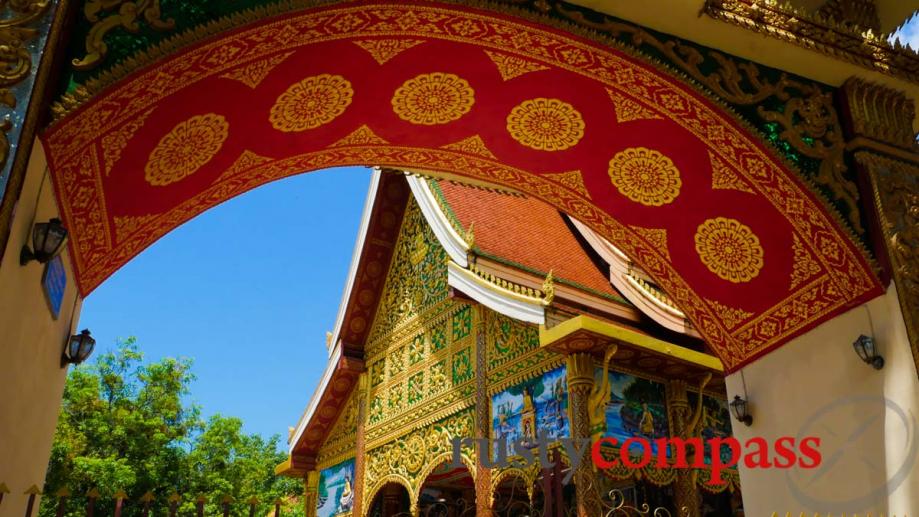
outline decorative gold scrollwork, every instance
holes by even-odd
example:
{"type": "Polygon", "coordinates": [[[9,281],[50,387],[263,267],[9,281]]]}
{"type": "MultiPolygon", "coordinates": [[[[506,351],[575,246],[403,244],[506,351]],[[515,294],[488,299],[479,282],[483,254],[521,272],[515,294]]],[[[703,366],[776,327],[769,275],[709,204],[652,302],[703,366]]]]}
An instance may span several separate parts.
{"type": "MultiPolygon", "coordinates": [[[[16,107],[17,102],[11,88],[29,76],[33,65],[32,55],[25,45],[39,34],[39,29],[33,26],[35,22],[45,15],[51,5],[51,0],[0,0],[0,12],[4,13],[4,18],[0,20],[0,103],[12,108],[16,107]]],[[[14,126],[8,118],[0,122],[0,169],[5,166],[10,154],[10,144],[7,134],[14,126]]]]}
{"type": "Polygon", "coordinates": [[[94,24],[87,35],[85,44],[87,55],[81,59],[74,59],[72,63],[75,69],[83,71],[91,69],[99,65],[108,51],[108,47],[104,40],[105,36],[114,29],[121,27],[130,32],[135,33],[140,30],[139,17],[143,16],[151,28],[162,31],[169,30],[175,28],[175,19],[162,20],[160,0],[142,0],[136,1],[114,0],[88,0],[84,7],[84,14],[87,20],[94,24]],[[104,12],[108,12],[106,16],[100,16],[104,12]]]}
{"type": "Polygon", "coordinates": [[[845,140],[831,94],[823,91],[815,84],[798,81],[783,73],[773,80],[763,76],[758,66],[750,62],[739,62],[711,49],[704,54],[698,49],[675,40],[663,41],[639,26],[606,18],[599,22],[590,20],[580,11],[556,3],[555,8],[562,15],[579,25],[606,33],[615,38],[629,38],[636,47],[647,45],[666,57],[672,65],[679,68],[728,103],[745,106],[757,106],[757,113],[764,121],[778,124],[781,129],[780,137],[784,139],[803,155],[821,162],[815,181],[830,190],[836,198],[846,206],[846,217],[853,230],[860,234],[864,233],[858,204],[859,194],[855,182],[844,177],[845,140]],[[774,96],[783,105],[775,109],[765,107],[762,103],[774,96]],[[703,71],[703,65],[716,65],[713,71],[703,71]]]}

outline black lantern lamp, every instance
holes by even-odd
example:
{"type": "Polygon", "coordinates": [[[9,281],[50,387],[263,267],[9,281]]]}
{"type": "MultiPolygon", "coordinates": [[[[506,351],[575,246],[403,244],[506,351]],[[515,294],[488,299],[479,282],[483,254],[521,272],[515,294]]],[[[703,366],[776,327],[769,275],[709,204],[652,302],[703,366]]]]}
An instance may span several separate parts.
{"type": "Polygon", "coordinates": [[[95,339],[91,337],[89,330],[84,329],[80,333],[71,336],[65,345],[61,360],[61,367],[63,368],[68,364],[72,364],[76,365],[81,363],[87,359],[91,354],[95,345],[95,339]]]}
{"type": "Polygon", "coordinates": [[[45,223],[38,223],[33,226],[32,239],[32,250],[26,244],[22,247],[20,255],[20,264],[24,266],[33,260],[37,261],[40,263],[46,263],[59,253],[63,246],[68,235],[68,231],[63,225],[61,219],[53,218],[45,223]]]}
{"type": "Polygon", "coordinates": [[[736,394],[730,405],[731,411],[736,419],[748,426],[752,425],[753,418],[748,412],[747,401],[736,394]]]}
{"type": "Polygon", "coordinates": [[[876,345],[873,338],[865,335],[860,335],[853,343],[854,348],[861,360],[878,370],[882,369],[885,363],[883,358],[877,351],[876,345]]]}

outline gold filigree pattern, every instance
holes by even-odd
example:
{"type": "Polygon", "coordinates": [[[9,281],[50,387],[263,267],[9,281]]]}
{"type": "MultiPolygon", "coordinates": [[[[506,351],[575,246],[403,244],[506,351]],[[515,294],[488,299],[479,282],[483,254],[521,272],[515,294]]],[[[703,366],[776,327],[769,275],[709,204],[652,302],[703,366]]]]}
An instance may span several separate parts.
{"type": "Polygon", "coordinates": [[[670,258],[668,248],[667,233],[666,229],[649,228],[638,226],[630,226],[630,228],[651,244],[654,248],[660,252],[670,261],[670,258]]]}
{"type": "Polygon", "coordinates": [[[402,119],[417,125],[433,125],[444,124],[457,120],[470,111],[475,101],[473,89],[465,79],[450,73],[437,72],[428,74],[421,74],[407,81],[397,89],[391,101],[394,112],[402,119]]]}
{"type": "Polygon", "coordinates": [[[715,300],[706,299],[706,302],[711,306],[714,311],[720,315],[725,326],[729,330],[736,328],[739,324],[753,316],[753,313],[736,308],[727,306],[715,300]]]}
{"type": "Polygon", "coordinates": [[[265,157],[248,150],[244,150],[231,166],[219,176],[216,182],[219,182],[255,168],[272,161],[272,158],[265,157]]]}
{"type": "Polygon", "coordinates": [[[158,217],[155,213],[137,216],[117,216],[113,217],[115,229],[115,237],[117,242],[121,242],[135,232],[158,217]]]}
{"type": "Polygon", "coordinates": [[[149,109],[134,119],[129,121],[117,131],[107,135],[101,139],[103,155],[105,176],[109,174],[112,168],[121,156],[122,152],[134,135],[143,125],[153,109],[149,109]]]}
{"type": "Polygon", "coordinates": [[[548,70],[549,68],[538,63],[517,57],[487,50],[485,52],[491,60],[496,66],[503,80],[507,81],[531,72],[544,70],[548,70]]]}
{"type": "Polygon", "coordinates": [[[458,142],[442,146],[442,148],[476,155],[491,159],[496,159],[495,155],[489,150],[479,135],[474,135],[458,142]]]}
{"type": "Polygon", "coordinates": [[[328,147],[331,147],[329,148],[350,146],[373,145],[387,145],[389,142],[375,134],[367,125],[363,125],[347,136],[337,141],[328,147]]]}
{"type": "Polygon", "coordinates": [[[567,149],[576,145],[584,135],[585,124],[581,115],[572,105],[558,99],[540,98],[535,98],[523,102],[513,108],[507,118],[507,130],[514,140],[527,147],[543,151],[559,151],[567,149]]]}
{"type": "Polygon", "coordinates": [[[613,104],[617,122],[622,123],[638,120],[646,120],[661,119],[662,117],[651,109],[643,106],[632,100],[608,88],[607,92],[613,104]]]}
{"type": "Polygon", "coordinates": [[[375,39],[371,40],[363,40],[353,41],[356,45],[369,53],[378,64],[382,65],[400,53],[419,44],[424,43],[424,40],[408,39],[375,39]]]}
{"type": "Polygon", "coordinates": [[[137,32],[140,28],[139,24],[140,18],[146,20],[150,27],[159,31],[171,30],[176,26],[173,19],[161,20],[160,0],[88,0],[82,8],[87,20],[93,24],[86,37],[85,43],[86,55],[82,58],[72,60],[72,65],[78,70],[89,70],[99,65],[107,53],[108,47],[103,38],[113,30],[120,27],[132,32],[137,32]],[[107,16],[99,16],[108,10],[107,16]]]}
{"type": "Polygon", "coordinates": [[[562,173],[545,174],[546,177],[580,193],[588,199],[591,199],[590,193],[586,187],[580,170],[571,171],[562,173]]]}
{"type": "Polygon", "coordinates": [[[749,227],[734,219],[720,217],[709,219],[700,224],[695,235],[695,248],[700,258],[709,270],[724,279],[734,283],[746,282],[756,277],[764,265],[764,252],[759,239],[749,227]]]}
{"type": "Polygon", "coordinates": [[[219,77],[238,81],[250,88],[255,89],[268,74],[276,67],[294,53],[292,51],[271,56],[263,60],[259,60],[223,74],[219,77]]]}
{"type": "Polygon", "coordinates": [[[713,153],[709,151],[709,155],[712,168],[712,188],[718,190],[735,190],[755,194],[754,190],[719,158],[713,153]]]}
{"type": "Polygon", "coordinates": [[[793,244],[794,262],[790,280],[790,289],[792,290],[807,280],[821,272],[821,268],[812,255],[801,242],[797,235],[793,235],[793,244]]]}
{"type": "Polygon", "coordinates": [[[229,134],[229,125],[224,117],[213,113],[197,115],[176,125],[170,132],[161,139],[149,156],[145,169],[145,179],[151,186],[165,186],[181,180],[194,173],[213,158],[219,151],[229,134]]]}
{"type": "Polygon", "coordinates": [[[679,194],[682,183],[679,171],[670,159],[658,151],[641,147],[626,149],[617,153],[609,163],[609,175],[612,182],[619,192],[631,200],[646,206],[660,206],[673,202],[679,194]]]}
{"type": "Polygon", "coordinates": [[[354,95],[351,83],[340,75],[321,74],[306,78],[292,85],[278,97],[270,112],[269,119],[274,128],[284,132],[297,132],[314,129],[330,122],[342,114],[351,103],[354,95]]]}

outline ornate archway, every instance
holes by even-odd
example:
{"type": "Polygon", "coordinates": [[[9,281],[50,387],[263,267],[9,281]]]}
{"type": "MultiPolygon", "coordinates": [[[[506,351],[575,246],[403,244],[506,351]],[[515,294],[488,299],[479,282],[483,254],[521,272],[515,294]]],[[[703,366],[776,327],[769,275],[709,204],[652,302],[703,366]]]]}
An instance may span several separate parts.
{"type": "Polygon", "coordinates": [[[604,46],[564,31],[502,14],[445,4],[365,2],[321,7],[263,20],[179,51],[109,87],[50,128],[44,139],[64,217],[72,232],[71,250],[80,287],[85,295],[156,239],[204,210],[269,181],[329,166],[370,164],[434,172],[511,188],[544,200],[583,222],[623,251],[667,291],[731,371],[811,327],[882,292],[863,253],[798,174],[729,110],[666,70],[626,49],[604,46]]]}

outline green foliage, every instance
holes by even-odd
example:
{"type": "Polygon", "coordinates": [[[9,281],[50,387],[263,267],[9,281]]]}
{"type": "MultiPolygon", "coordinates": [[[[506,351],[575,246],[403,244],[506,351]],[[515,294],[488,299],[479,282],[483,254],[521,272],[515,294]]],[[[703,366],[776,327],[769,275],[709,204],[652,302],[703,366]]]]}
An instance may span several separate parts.
{"type": "MultiPolygon", "coordinates": [[[[266,441],[261,436],[243,434],[241,419],[216,415],[204,422],[197,406],[183,401],[195,376],[191,372],[191,360],[168,358],[146,365],[133,337],[120,342],[116,351],[99,355],[92,365],[72,368],[67,379],[44,492],[51,494],[66,486],[74,495],[67,499],[67,516],[82,516],[87,502],[85,495],[94,486],[101,494],[96,506],[96,516],[112,515],[114,493],[122,489],[129,495],[122,514],[127,517],[140,514],[139,498],[149,490],[156,497],[151,509],[153,515],[168,515],[166,498],[175,491],[183,496],[178,508],[180,515],[195,515],[195,497],[202,494],[207,499],[205,515],[221,515],[220,499],[226,495],[232,496],[231,514],[239,517],[248,516],[249,509],[245,502],[255,495],[261,502],[256,514],[266,515],[277,497],[285,501],[284,517],[303,514],[302,505],[294,498],[302,492],[301,481],[274,476],[274,466],[286,459],[286,455],[279,451],[279,437],[275,435],[266,441]]],[[[40,517],[53,517],[56,511],[56,497],[44,497],[40,510],[40,517]]]]}

